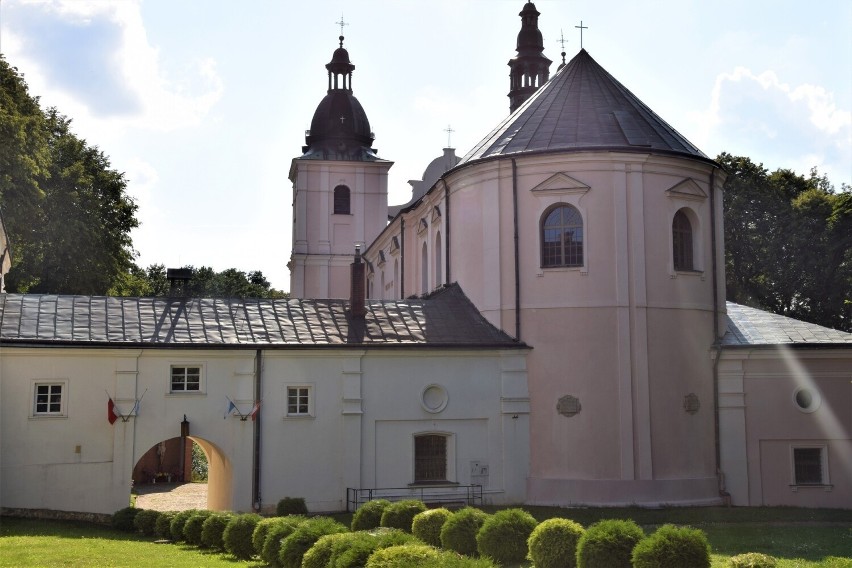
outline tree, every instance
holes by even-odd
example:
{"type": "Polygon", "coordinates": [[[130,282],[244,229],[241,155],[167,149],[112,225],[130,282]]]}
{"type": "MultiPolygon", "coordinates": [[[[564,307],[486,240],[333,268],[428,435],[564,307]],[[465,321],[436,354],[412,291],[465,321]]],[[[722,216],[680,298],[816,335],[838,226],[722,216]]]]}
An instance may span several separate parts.
{"type": "Polygon", "coordinates": [[[756,165],[748,158],[723,153],[716,159],[729,173],[725,186],[724,210],[727,299],[791,317],[852,332],[852,212],[852,195],[845,183],[837,194],[828,180],[814,169],[807,178],[784,168],[770,173],[761,165],[756,165]]]}
{"type": "MultiPolygon", "coordinates": [[[[229,268],[217,273],[212,268],[203,266],[198,268],[191,266],[182,267],[191,271],[191,277],[183,292],[188,296],[197,297],[244,298],[287,298],[290,294],[273,288],[260,270],[246,273],[235,268],[229,268]]],[[[122,275],[119,285],[114,286],[110,291],[110,295],[123,296],[168,296],[170,292],[170,285],[167,278],[167,271],[163,264],[154,264],[144,270],[134,265],[129,271],[122,275]]]]}
{"type": "Polygon", "coordinates": [[[30,96],[23,78],[0,57],[0,82],[2,86],[0,120],[0,161],[3,173],[0,177],[0,202],[13,250],[13,266],[7,278],[7,289],[12,292],[84,294],[104,294],[132,268],[134,253],[129,232],[138,225],[135,215],[137,206],[127,194],[125,176],[111,168],[108,158],[95,146],[91,146],[70,131],[71,120],[52,108],[42,112],[37,99],[30,96]]]}

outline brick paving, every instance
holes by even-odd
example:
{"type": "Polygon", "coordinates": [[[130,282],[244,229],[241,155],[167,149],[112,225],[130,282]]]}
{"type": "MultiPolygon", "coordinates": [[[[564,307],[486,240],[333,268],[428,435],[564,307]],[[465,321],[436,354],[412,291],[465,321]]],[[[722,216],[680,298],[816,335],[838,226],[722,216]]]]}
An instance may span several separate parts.
{"type": "Polygon", "coordinates": [[[136,486],[137,494],[136,508],[162,511],[178,511],[190,509],[207,509],[207,493],[208,487],[206,483],[160,483],[156,484],[147,484],[136,486]]]}

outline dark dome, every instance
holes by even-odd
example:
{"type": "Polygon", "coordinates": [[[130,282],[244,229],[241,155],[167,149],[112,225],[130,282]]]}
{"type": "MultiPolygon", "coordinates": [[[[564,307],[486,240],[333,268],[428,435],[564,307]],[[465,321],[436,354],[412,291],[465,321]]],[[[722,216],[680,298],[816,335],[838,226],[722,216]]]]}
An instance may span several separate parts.
{"type": "Polygon", "coordinates": [[[347,90],[337,89],[329,92],[319,104],[314,114],[304,150],[306,154],[319,159],[351,159],[360,160],[367,159],[363,153],[371,154],[373,152],[370,147],[373,142],[373,136],[366,113],[356,97],[347,90]]]}

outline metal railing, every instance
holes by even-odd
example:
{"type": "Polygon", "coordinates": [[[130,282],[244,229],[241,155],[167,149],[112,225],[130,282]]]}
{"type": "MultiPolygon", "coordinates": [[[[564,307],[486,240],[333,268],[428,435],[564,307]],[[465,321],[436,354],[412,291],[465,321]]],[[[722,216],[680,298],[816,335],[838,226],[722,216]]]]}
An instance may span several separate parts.
{"type": "Polygon", "coordinates": [[[397,488],[347,488],[347,512],[354,512],[362,505],[367,502],[378,499],[384,499],[390,501],[398,501],[406,499],[417,499],[427,504],[444,505],[457,503],[472,506],[483,505],[483,486],[478,484],[472,485],[432,486],[412,486],[397,488]]]}

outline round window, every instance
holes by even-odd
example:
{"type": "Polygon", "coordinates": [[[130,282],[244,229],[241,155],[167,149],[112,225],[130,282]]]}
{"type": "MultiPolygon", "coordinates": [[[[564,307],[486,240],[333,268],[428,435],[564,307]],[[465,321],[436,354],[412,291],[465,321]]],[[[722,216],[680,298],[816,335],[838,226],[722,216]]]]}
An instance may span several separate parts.
{"type": "Polygon", "coordinates": [[[448,402],[448,395],[446,390],[443,386],[436,384],[432,384],[425,387],[421,393],[421,405],[427,412],[434,413],[438,413],[444,410],[448,402]]]}
{"type": "Polygon", "coordinates": [[[815,390],[807,388],[799,388],[794,391],[793,399],[796,406],[801,412],[809,413],[813,412],[819,408],[821,401],[819,394],[815,390]]]}

